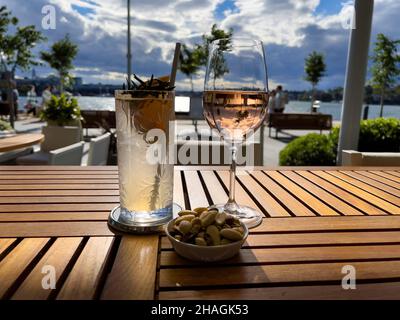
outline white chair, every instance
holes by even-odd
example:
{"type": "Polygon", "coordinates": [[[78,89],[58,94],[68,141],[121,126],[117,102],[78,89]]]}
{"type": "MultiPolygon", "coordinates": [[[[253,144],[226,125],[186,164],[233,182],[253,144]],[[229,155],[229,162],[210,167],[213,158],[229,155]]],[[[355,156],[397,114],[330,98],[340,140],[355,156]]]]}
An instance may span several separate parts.
{"type": "Polygon", "coordinates": [[[107,164],[109,148],[111,137],[111,133],[107,133],[105,134],[95,138],[91,139],[90,144],[88,159],[88,161],[87,165],[105,165],[107,164]]]}
{"type": "Polygon", "coordinates": [[[49,152],[49,165],[81,165],[83,152],[84,142],[81,141],[72,145],[57,149],[49,152]]]}
{"type": "Polygon", "coordinates": [[[360,152],[352,150],[342,150],[342,165],[345,166],[400,166],[400,152],[360,152]]]}
{"type": "Polygon", "coordinates": [[[45,137],[41,145],[40,151],[32,154],[16,158],[16,163],[20,165],[44,165],[49,164],[50,156],[49,152],[56,149],[71,145],[80,141],[81,139],[81,128],[77,127],[62,126],[46,126],[42,128],[42,132],[45,137]]]}

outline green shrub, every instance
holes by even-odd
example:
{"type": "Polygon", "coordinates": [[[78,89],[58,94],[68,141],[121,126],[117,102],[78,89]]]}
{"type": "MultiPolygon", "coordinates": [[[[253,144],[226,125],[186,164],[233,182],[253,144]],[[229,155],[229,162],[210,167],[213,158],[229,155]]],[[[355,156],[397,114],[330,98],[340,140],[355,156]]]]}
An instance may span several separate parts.
{"type": "Polygon", "coordinates": [[[307,165],[314,166],[331,166],[336,164],[336,154],[334,151],[333,144],[330,136],[312,133],[301,137],[297,138],[289,143],[279,154],[280,165],[287,166],[303,166],[307,165]]]}
{"type": "Polygon", "coordinates": [[[81,120],[81,115],[77,100],[74,98],[68,98],[62,93],[60,97],[52,96],[46,107],[42,110],[40,114],[40,118],[45,121],[49,121],[56,122],[59,126],[66,125],[77,120],[81,120]]]}
{"type": "Polygon", "coordinates": [[[400,120],[395,118],[376,118],[378,119],[365,120],[361,121],[360,128],[360,132],[358,150],[366,152],[400,152],[400,120]]]}
{"type": "MultiPolygon", "coordinates": [[[[340,128],[335,126],[329,135],[310,134],[297,138],[289,143],[280,153],[280,165],[290,165],[294,166],[313,165],[318,166],[331,165],[335,165],[336,161],[340,128]]],[[[393,118],[376,118],[378,119],[363,120],[360,124],[360,133],[358,150],[365,152],[400,152],[400,120],[393,118]]]]}
{"type": "Polygon", "coordinates": [[[0,119],[0,131],[12,130],[12,129],[11,125],[7,122],[3,120],[0,119]]]}

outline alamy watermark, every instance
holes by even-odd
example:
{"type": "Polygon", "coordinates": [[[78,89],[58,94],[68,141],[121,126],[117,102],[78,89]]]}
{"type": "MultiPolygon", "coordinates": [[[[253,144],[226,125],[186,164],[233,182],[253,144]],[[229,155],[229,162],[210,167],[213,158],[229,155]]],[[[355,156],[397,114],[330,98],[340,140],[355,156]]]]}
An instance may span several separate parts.
{"type": "Polygon", "coordinates": [[[345,265],[344,267],[343,265],[341,272],[346,275],[342,278],[342,282],[341,284],[343,289],[346,290],[355,290],[356,288],[356,269],[354,266],[350,265],[345,265]]]}
{"type": "Polygon", "coordinates": [[[356,13],[354,5],[349,5],[345,7],[344,7],[342,16],[341,23],[343,29],[356,29],[356,13]]]}
{"type": "MultiPolygon", "coordinates": [[[[221,130],[211,129],[187,132],[183,132],[175,135],[174,122],[170,122],[168,138],[164,130],[155,128],[147,131],[143,136],[149,147],[144,150],[146,161],[151,165],[160,164],[203,165],[229,165],[234,158],[237,165],[244,166],[246,170],[252,170],[256,162],[256,157],[262,157],[260,144],[262,143],[260,135],[260,141],[256,141],[255,137],[257,136],[253,130],[246,130],[246,135],[244,138],[242,129],[234,129],[230,130],[226,129],[221,130]],[[236,137],[232,141],[228,137],[236,137]],[[226,138],[221,140],[221,136],[226,138]]],[[[119,145],[124,148],[130,148],[130,144],[136,143],[130,139],[125,141],[119,141],[119,145]]],[[[258,159],[258,164],[262,160],[258,159]]]]}
{"type": "Polygon", "coordinates": [[[41,273],[44,274],[44,275],[41,282],[42,288],[46,290],[52,289],[52,290],[56,288],[56,270],[54,266],[50,265],[44,265],[42,268],[41,273]]]}
{"type": "Polygon", "coordinates": [[[51,5],[48,4],[48,5],[43,6],[41,12],[43,16],[41,21],[41,25],[44,30],[52,30],[56,29],[56,10],[55,6],[51,5]]]}

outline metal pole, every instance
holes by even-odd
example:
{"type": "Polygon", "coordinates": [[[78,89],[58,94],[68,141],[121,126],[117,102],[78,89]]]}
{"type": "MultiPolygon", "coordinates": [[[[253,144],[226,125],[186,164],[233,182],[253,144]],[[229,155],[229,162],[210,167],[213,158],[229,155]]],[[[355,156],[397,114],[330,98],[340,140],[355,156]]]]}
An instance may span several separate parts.
{"type": "Polygon", "coordinates": [[[130,14],[130,0],[127,0],[127,24],[128,28],[127,35],[127,72],[128,86],[130,86],[131,78],[131,73],[132,75],[131,68],[131,57],[132,59],[131,50],[131,37],[130,14]]]}
{"type": "Polygon", "coordinates": [[[339,166],[341,163],[342,150],[356,150],[358,146],[359,130],[362,110],[366,73],[367,71],[368,57],[373,12],[374,0],[355,0],[355,20],[356,18],[355,28],[351,30],[348,53],[347,66],[342,109],[341,118],[341,125],[338,150],[337,162],[339,166]]]}

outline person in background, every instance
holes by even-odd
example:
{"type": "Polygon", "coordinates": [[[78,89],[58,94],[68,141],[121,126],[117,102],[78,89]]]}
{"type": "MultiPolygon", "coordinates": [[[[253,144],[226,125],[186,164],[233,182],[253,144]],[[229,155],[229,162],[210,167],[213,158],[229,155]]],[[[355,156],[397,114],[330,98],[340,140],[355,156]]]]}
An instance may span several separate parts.
{"type": "Polygon", "coordinates": [[[45,107],[51,99],[52,93],[52,85],[47,85],[43,91],[42,94],[42,101],[41,108],[45,108],[45,107]]]}
{"type": "Polygon", "coordinates": [[[282,113],[283,113],[285,108],[285,106],[288,102],[288,100],[286,95],[287,94],[283,92],[283,89],[281,85],[278,85],[276,89],[275,102],[275,111],[273,112],[282,113]]]}
{"type": "Polygon", "coordinates": [[[18,111],[19,97],[19,93],[17,88],[14,88],[13,91],[14,107],[15,120],[19,119],[18,118],[18,111]]]}
{"type": "Polygon", "coordinates": [[[37,99],[37,95],[35,90],[35,86],[33,84],[27,94],[27,102],[25,108],[28,110],[27,113],[28,114],[32,113],[35,117],[36,115],[37,99]]]}
{"type": "Polygon", "coordinates": [[[276,94],[276,90],[272,90],[270,93],[269,99],[268,102],[268,113],[272,113],[275,112],[276,98],[275,100],[276,94]]]}
{"type": "Polygon", "coordinates": [[[4,91],[2,91],[1,94],[0,109],[0,113],[1,115],[5,115],[9,113],[9,106],[7,100],[7,93],[4,91]]]}

